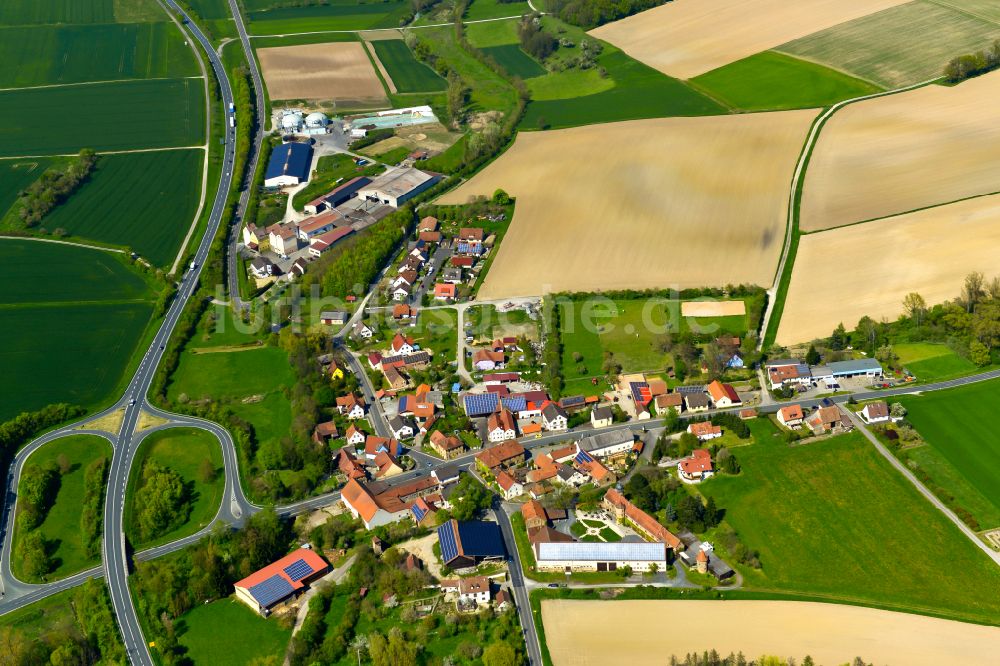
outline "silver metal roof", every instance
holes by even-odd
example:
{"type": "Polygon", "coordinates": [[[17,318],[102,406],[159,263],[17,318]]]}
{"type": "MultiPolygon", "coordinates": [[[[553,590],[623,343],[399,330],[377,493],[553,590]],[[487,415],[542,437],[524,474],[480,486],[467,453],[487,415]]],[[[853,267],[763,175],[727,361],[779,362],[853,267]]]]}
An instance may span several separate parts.
{"type": "Polygon", "coordinates": [[[537,558],[538,562],[551,561],[664,561],[666,556],[666,545],[661,542],[651,542],[633,543],[621,541],[612,543],[590,542],[570,542],[566,543],[544,542],[537,544],[537,558]]]}

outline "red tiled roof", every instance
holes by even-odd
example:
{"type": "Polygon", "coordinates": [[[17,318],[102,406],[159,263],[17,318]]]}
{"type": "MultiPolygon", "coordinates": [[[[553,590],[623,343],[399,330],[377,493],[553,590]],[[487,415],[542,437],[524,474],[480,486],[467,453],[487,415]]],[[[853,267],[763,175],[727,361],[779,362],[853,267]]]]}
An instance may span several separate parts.
{"type": "Polygon", "coordinates": [[[695,449],[690,456],[680,461],[679,466],[680,470],[686,474],[694,474],[713,470],[710,452],[705,449],[695,449]]]}
{"type": "Polygon", "coordinates": [[[326,570],[329,566],[319,555],[310,549],[301,548],[262,568],[236,583],[236,587],[247,589],[276,575],[282,576],[296,591],[304,586],[303,580],[293,580],[284,572],[284,568],[289,566],[299,560],[303,560],[316,572],[326,570]]]}
{"type": "Polygon", "coordinates": [[[715,380],[708,385],[708,390],[714,401],[718,402],[720,399],[727,398],[733,402],[740,402],[739,395],[731,385],[715,380]]]}
{"type": "Polygon", "coordinates": [[[477,460],[483,463],[486,467],[491,469],[511,460],[515,458],[523,457],[525,451],[524,447],[515,440],[507,440],[498,445],[487,448],[476,455],[477,460]]]}
{"type": "Polygon", "coordinates": [[[653,517],[633,504],[617,490],[612,487],[605,496],[605,500],[621,509],[627,518],[656,540],[666,543],[671,548],[677,551],[682,545],[681,540],[662,525],[653,517]]]}

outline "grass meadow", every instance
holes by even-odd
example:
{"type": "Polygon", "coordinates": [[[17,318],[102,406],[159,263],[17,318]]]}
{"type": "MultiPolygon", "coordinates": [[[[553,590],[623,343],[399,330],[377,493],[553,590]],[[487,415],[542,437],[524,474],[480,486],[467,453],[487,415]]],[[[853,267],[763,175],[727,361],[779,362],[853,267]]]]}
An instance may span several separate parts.
{"type": "Polygon", "coordinates": [[[761,437],[751,446],[739,448],[737,455],[743,471],[739,476],[718,476],[700,486],[703,494],[713,497],[725,511],[725,518],[749,548],[760,551],[761,571],[740,567],[746,589],[800,593],[834,601],[839,600],[990,624],[997,623],[1000,600],[993,592],[1000,583],[1000,570],[884,460],[859,432],[794,446],[785,445],[776,434],[771,442],[761,437]],[[947,553],[947,566],[942,566],[941,553],[947,553]]]}
{"type": "Polygon", "coordinates": [[[137,78],[165,78],[199,76],[200,72],[193,54],[179,31],[172,23],[152,23],[87,25],[27,26],[0,28],[0,60],[6,64],[0,71],[0,88],[33,86],[37,85],[137,78]]]}
{"type": "MultiPolygon", "coordinates": [[[[992,22],[963,9],[967,1],[939,3],[928,0],[916,0],[840,24],[777,47],[779,51],[817,62],[888,88],[905,86],[941,76],[944,65],[955,56],[987,48],[1000,35],[1000,22],[992,22]]],[[[1000,19],[995,3],[973,0],[968,4],[981,6],[977,10],[992,5],[993,21],[1000,19]]]]}
{"type": "Polygon", "coordinates": [[[5,0],[0,6],[0,25],[22,25],[60,23],[88,24],[93,23],[115,23],[114,0],[50,0],[42,2],[38,0],[5,0]]]}
{"type": "Polygon", "coordinates": [[[291,630],[283,627],[278,616],[265,619],[231,596],[208,604],[199,604],[178,619],[178,642],[188,649],[185,656],[194,664],[249,664],[257,659],[273,657],[278,663],[284,654],[291,636],[291,630]]]}
{"type": "Polygon", "coordinates": [[[89,180],[63,204],[41,222],[49,231],[61,228],[73,236],[129,247],[155,266],[169,267],[174,260],[183,239],[192,224],[200,197],[203,151],[199,149],[109,155],[102,156],[89,180]]]}
{"type": "Polygon", "coordinates": [[[431,68],[417,60],[409,48],[403,40],[378,40],[371,43],[379,60],[386,69],[398,92],[403,93],[444,91],[447,86],[447,82],[431,68]]]}
{"type": "Polygon", "coordinates": [[[893,346],[893,351],[899,358],[899,362],[919,380],[931,382],[949,379],[973,373],[979,369],[969,360],[960,356],[945,344],[923,343],[904,343],[893,346]]]}
{"type": "Polygon", "coordinates": [[[468,6],[464,16],[465,21],[469,21],[510,17],[519,17],[525,14],[531,13],[531,9],[527,1],[509,2],[499,2],[495,0],[473,0],[468,6]]]}
{"type": "Polygon", "coordinates": [[[757,54],[695,77],[690,83],[714,98],[735,109],[746,111],[779,110],[822,107],[847,99],[879,92],[881,88],[873,84],[823,66],[776,52],[768,51],[757,54]]]}
{"type": "Polygon", "coordinates": [[[0,91],[0,156],[74,153],[85,147],[105,151],[201,145],[204,141],[205,121],[204,82],[200,79],[158,79],[5,91],[0,91]]]}
{"type": "Polygon", "coordinates": [[[10,160],[0,161],[0,221],[16,200],[19,192],[37,179],[53,161],[46,158],[35,158],[28,160],[10,160]]]}
{"type": "MultiPolygon", "coordinates": [[[[187,0],[187,4],[191,6],[200,17],[207,19],[226,19],[232,16],[229,4],[226,0],[187,0]]],[[[248,5],[251,3],[244,3],[248,5]]]]}
{"type": "MultiPolygon", "coordinates": [[[[80,527],[81,508],[84,497],[84,477],[86,468],[93,462],[103,457],[110,459],[113,450],[105,439],[91,435],[73,435],[57,439],[42,446],[29,457],[25,467],[44,467],[50,464],[55,464],[60,456],[65,456],[70,466],[68,472],[60,477],[59,489],[53,504],[41,525],[37,528],[48,542],[55,543],[51,556],[57,565],[48,580],[59,579],[99,563],[100,557],[87,557],[80,527]]],[[[14,573],[20,580],[28,580],[23,572],[21,559],[14,557],[11,562],[14,573]]],[[[15,542],[21,537],[19,530],[15,529],[15,542]]]]}
{"type": "Polygon", "coordinates": [[[481,48],[485,54],[491,57],[510,74],[526,80],[546,74],[547,70],[534,59],[526,53],[516,44],[505,44],[481,48]]]}
{"type": "Polygon", "coordinates": [[[222,454],[218,440],[211,432],[193,428],[174,428],[153,433],[143,440],[130,473],[130,491],[125,518],[126,531],[134,548],[152,547],[188,536],[209,525],[218,511],[224,490],[225,482],[222,454]],[[139,489],[141,482],[141,471],[145,463],[150,459],[177,472],[192,490],[192,510],[185,524],[149,542],[138,542],[136,538],[137,533],[133,515],[134,505],[134,493],[139,489]],[[207,482],[201,477],[201,466],[205,460],[209,460],[215,472],[214,480],[207,482]]]}
{"type": "Polygon", "coordinates": [[[316,31],[341,30],[358,30],[399,27],[400,21],[410,10],[410,3],[397,1],[363,4],[359,4],[346,0],[334,0],[333,4],[295,7],[279,7],[272,9],[251,10],[252,2],[247,6],[248,32],[255,35],[269,35],[316,31]]]}
{"type": "Polygon", "coordinates": [[[225,351],[197,353],[187,349],[183,354],[179,365],[169,387],[170,398],[175,399],[183,392],[192,400],[209,397],[222,400],[229,399],[241,399],[255,395],[266,394],[282,386],[290,386],[293,380],[292,372],[285,352],[277,347],[255,347],[239,351],[225,351]]]}
{"type": "Polygon", "coordinates": [[[915,396],[900,396],[899,400],[908,410],[907,419],[948,466],[938,464],[937,474],[933,464],[926,470],[940,485],[950,492],[979,519],[984,528],[999,526],[1000,510],[1000,435],[995,424],[997,382],[981,382],[962,387],[915,396]],[[969,485],[948,483],[949,477],[965,481],[969,485]],[[971,500],[966,505],[961,502],[962,495],[971,500]],[[986,505],[977,495],[987,501],[986,505]]]}

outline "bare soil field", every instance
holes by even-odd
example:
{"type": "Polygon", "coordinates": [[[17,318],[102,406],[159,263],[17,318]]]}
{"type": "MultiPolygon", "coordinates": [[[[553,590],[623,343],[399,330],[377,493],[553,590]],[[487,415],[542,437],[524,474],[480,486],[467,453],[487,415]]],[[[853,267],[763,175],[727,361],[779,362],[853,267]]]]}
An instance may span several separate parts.
{"type": "Polygon", "coordinates": [[[687,79],[825,28],[900,4],[906,0],[801,0],[795,3],[784,0],[674,0],[663,5],[592,30],[589,34],[612,43],[634,58],[668,75],[687,79]]]}
{"type": "Polygon", "coordinates": [[[258,49],[258,54],[269,95],[272,100],[327,100],[357,102],[386,102],[385,92],[369,59],[362,44],[358,42],[335,42],[328,43],[258,49]]]}
{"type": "Polygon", "coordinates": [[[544,294],[551,291],[609,290],[626,288],[718,286],[742,283],[771,284],[782,245],[791,175],[815,110],[692,118],[667,118],[598,125],[555,131],[521,133],[508,151],[461,187],[441,198],[443,203],[463,203],[476,194],[491,195],[499,187],[517,198],[514,218],[478,296],[483,299],[544,294]]]}
{"type": "Polygon", "coordinates": [[[1000,628],[976,625],[904,613],[853,606],[810,602],[733,600],[721,601],[679,600],[578,601],[572,600],[543,600],[542,614],[547,644],[554,666],[580,666],[628,663],[637,666],[668,664],[670,656],[715,649],[723,655],[742,651],[749,659],[767,654],[800,659],[809,654],[817,664],[846,664],[857,656],[881,666],[935,666],[946,663],[970,666],[996,664],[1000,628]]]}
{"type": "Polygon", "coordinates": [[[805,342],[820,336],[828,336],[841,321],[850,329],[863,316],[893,319],[902,313],[902,300],[907,293],[918,291],[930,305],[958,297],[965,276],[973,270],[993,275],[1000,260],[1000,195],[992,195],[932,208],[879,221],[801,236],[776,342],[783,345],[805,342]]]}
{"type": "Polygon", "coordinates": [[[683,317],[713,317],[736,316],[745,315],[746,311],[745,302],[741,300],[733,301],[686,301],[681,304],[681,312],[683,317]]]}
{"type": "Polygon", "coordinates": [[[837,112],[824,127],[808,164],[801,206],[800,229],[814,231],[897,214],[981,194],[1000,191],[1000,127],[994,107],[1000,102],[1000,72],[994,72],[952,87],[932,85],[907,92],[852,104],[837,112]]]}

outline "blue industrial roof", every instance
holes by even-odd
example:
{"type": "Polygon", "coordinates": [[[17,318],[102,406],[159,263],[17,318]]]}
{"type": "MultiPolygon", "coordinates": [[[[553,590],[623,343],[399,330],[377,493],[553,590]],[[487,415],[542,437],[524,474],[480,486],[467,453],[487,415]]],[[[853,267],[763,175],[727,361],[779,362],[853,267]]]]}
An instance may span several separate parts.
{"type": "Polygon", "coordinates": [[[452,520],[438,527],[438,536],[442,559],[446,564],[459,556],[475,557],[502,557],[505,553],[503,541],[499,526],[495,523],[484,521],[468,521],[460,522],[452,520]]]}
{"type": "Polygon", "coordinates": [[[664,561],[666,556],[666,545],[661,542],[622,542],[609,543],[593,542],[543,542],[538,544],[537,558],[540,562],[547,561],[664,561]]]}
{"type": "Polygon", "coordinates": [[[297,176],[301,182],[308,180],[312,156],[312,147],[303,143],[286,143],[274,148],[271,155],[265,175],[265,180],[285,175],[297,176]]]}
{"type": "Polygon", "coordinates": [[[251,587],[247,590],[255,600],[263,607],[268,607],[280,600],[292,594],[294,591],[290,583],[279,574],[276,574],[251,587]]]}
{"type": "Polygon", "coordinates": [[[827,366],[835,376],[853,374],[864,372],[871,370],[881,370],[881,365],[875,358],[865,358],[856,360],[840,361],[828,363],[827,366]]]}

